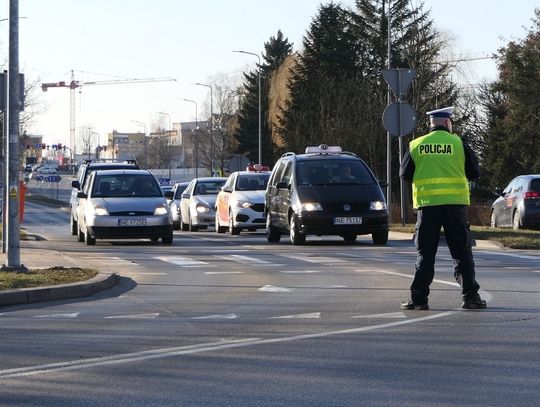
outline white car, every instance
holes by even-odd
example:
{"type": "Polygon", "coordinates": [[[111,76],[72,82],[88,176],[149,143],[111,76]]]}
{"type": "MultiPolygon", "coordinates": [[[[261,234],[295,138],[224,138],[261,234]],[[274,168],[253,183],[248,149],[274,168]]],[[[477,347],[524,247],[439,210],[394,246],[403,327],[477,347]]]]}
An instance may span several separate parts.
{"type": "Polygon", "coordinates": [[[216,212],[215,227],[217,233],[223,233],[228,229],[230,234],[234,235],[238,235],[242,229],[247,229],[252,231],[261,228],[265,228],[264,208],[265,202],[265,194],[270,172],[265,168],[262,170],[240,171],[232,173],[218,195],[216,202],[216,212]]]}
{"type": "Polygon", "coordinates": [[[172,220],[170,215],[170,211],[162,191],[155,177],[148,170],[98,170],[91,173],[82,191],[77,194],[79,200],[77,209],[78,221],[78,240],[89,245],[94,245],[97,239],[123,239],[146,238],[156,241],[161,238],[163,244],[172,244],[173,240],[172,220]]]}
{"type": "Polygon", "coordinates": [[[214,226],[215,218],[214,208],[217,195],[228,178],[219,177],[194,178],[189,184],[183,194],[180,202],[181,224],[182,231],[190,231],[194,232],[200,229],[206,229],[210,226],[214,226]]]}

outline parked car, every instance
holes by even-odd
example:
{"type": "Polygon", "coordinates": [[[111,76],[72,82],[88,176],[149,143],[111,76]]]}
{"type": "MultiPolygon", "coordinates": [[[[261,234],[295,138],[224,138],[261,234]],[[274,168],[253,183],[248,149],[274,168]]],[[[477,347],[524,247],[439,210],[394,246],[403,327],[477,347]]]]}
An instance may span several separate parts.
{"type": "Polygon", "coordinates": [[[166,196],[170,195],[169,203],[169,207],[170,207],[173,225],[174,230],[180,230],[181,215],[181,211],[180,202],[182,198],[182,195],[189,183],[190,182],[181,182],[175,184],[169,194],[166,193],[166,196]]]}
{"type": "Polygon", "coordinates": [[[540,174],[532,174],[528,175],[521,175],[511,180],[507,186],[501,191],[496,189],[495,194],[499,196],[494,202],[491,207],[490,224],[492,228],[497,227],[513,227],[513,229],[530,228],[540,228],[540,174]]]}
{"type": "Polygon", "coordinates": [[[388,212],[381,186],[386,186],[386,182],[379,182],[365,162],[353,153],[342,152],[341,147],[321,145],[317,147],[308,147],[305,154],[285,153],[274,167],[267,187],[265,206],[267,240],[271,242],[278,242],[284,232],[288,234],[293,245],[305,244],[306,235],[338,235],[348,242],[356,241],[357,235],[371,234],[374,244],[385,244],[388,239],[388,212]]]}
{"type": "Polygon", "coordinates": [[[162,191],[155,177],[148,170],[123,169],[125,170],[102,170],[92,171],[82,191],[77,193],[79,201],[77,210],[78,222],[78,240],[89,245],[94,245],[97,239],[119,239],[150,238],[153,242],[161,238],[163,244],[172,244],[173,240],[172,220],[170,215],[170,211],[162,191]]]}
{"type": "Polygon", "coordinates": [[[72,190],[70,200],[70,226],[72,235],[77,235],[78,231],[78,217],[77,213],[78,203],[78,193],[83,189],[90,174],[95,170],[118,169],[137,169],[139,168],[135,160],[97,159],[99,160],[84,160],[83,164],[80,166],[77,175],[76,180],[72,181],[72,190]]]}
{"type": "Polygon", "coordinates": [[[184,231],[197,231],[200,229],[205,229],[210,226],[214,226],[215,220],[215,203],[217,195],[228,178],[220,177],[208,177],[206,178],[196,178],[191,181],[184,192],[180,203],[181,229],[184,231]]]}
{"type": "Polygon", "coordinates": [[[215,227],[217,233],[223,233],[228,229],[230,234],[234,235],[238,235],[242,229],[254,230],[265,227],[264,207],[266,188],[270,174],[269,167],[257,165],[255,166],[249,166],[246,171],[240,171],[231,173],[218,195],[216,201],[216,208],[215,227]]]}

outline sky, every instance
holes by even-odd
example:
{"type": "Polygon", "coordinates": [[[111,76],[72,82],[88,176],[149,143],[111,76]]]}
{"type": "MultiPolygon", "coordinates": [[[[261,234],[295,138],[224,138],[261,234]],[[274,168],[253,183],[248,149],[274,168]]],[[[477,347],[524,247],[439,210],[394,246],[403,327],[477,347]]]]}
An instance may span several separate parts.
{"type": "MultiPolygon", "coordinates": [[[[266,41],[280,30],[294,45],[294,51],[301,51],[302,40],[322,1],[317,0],[49,0],[19,0],[19,47],[20,71],[32,82],[70,82],[72,69],[75,79],[84,84],[76,93],[75,117],[77,132],[89,127],[100,136],[100,144],[106,143],[107,133],[117,130],[123,132],[149,131],[153,123],[159,121],[164,125],[195,120],[195,104],[183,101],[188,98],[197,102],[199,121],[208,118],[209,89],[193,83],[210,83],[218,76],[225,76],[230,82],[241,81],[241,71],[255,68],[256,56],[231,52],[236,49],[260,54],[266,41]],[[176,78],[176,81],[105,85],[84,85],[85,82],[129,79],[164,78],[176,78]]],[[[437,27],[451,37],[450,59],[464,59],[490,56],[510,41],[522,39],[531,25],[535,7],[540,7],[538,0],[423,0],[424,10],[429,11],[437,27]]],[[[35,94],[41,112],[29,127],[29,133],[44,136],[44,142],[69,144],[70,112],[69,88],[53,88],[43,93],[38,86],[35,94]]],[[[459,80],[473,85],[483,80],[496,79],[495,61],[487,60],[460,63],[459,80]]],[[[7,21],[0,21],[0,61],[7,61],[9,25],[7,21]]],[[[0,0],[0,20],[9,18],[9,0],[0,0]]],[[[337,1],[348,7],[354,6],[354,0],[337,1]]],[[[410,0],[413,5],[419,5],[421,0],[410,0]]]]}

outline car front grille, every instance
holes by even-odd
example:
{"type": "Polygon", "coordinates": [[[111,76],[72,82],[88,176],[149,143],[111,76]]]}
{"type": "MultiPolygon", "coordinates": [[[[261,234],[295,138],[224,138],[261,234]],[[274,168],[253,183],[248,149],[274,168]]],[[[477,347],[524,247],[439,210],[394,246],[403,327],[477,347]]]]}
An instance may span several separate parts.
{"type": "Polygon", "coordinates": [[[109,215],[112,216],[150,216],[154,215],[154,212],[142,211],[120,211],[116,212],[110,212],[109,215]]]}
{"type": "Polygon", "coordinates": [[[252,206],[251,209],[257,212],[264,212],[264,203],[257,203],[252,206]]]}

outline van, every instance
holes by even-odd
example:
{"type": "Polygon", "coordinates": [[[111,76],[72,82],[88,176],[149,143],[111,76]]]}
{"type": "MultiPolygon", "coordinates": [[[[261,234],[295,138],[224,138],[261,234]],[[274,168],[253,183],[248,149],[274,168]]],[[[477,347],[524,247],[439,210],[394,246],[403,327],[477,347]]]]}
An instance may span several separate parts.
{"type": "Polygon", "coordinates": [[[267,187],[265,201],[266,233],[268,242],[279,242],[282,234],[289,234],[290,242],[294,245],[300,245],[305,243],[307,235],[339,235],[347,242],[354,242],[358,235],[371,234],[374,244],[385,244],[388,239],[388,209],[381,186],[386,186],[386,182],[379,182],[367,164],[355,154],[344,151],[338,146],[307,147],[305,154],[286,153],[278,161],[272,171],[267,187]]]}

